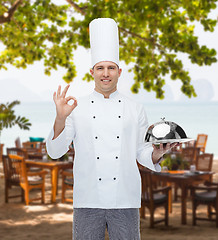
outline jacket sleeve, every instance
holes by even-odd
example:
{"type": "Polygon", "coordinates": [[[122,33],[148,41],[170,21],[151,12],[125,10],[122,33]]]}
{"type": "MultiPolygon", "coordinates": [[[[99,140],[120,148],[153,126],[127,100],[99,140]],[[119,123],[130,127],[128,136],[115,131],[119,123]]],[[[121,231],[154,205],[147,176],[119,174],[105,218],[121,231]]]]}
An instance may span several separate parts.
{"type": "Polygon", "coordinates": [[[58,137],[53,140],[54,133],[54,129],[52,129],[46,141],[46,147],[48,155],[53,159],[57,159],[64,155],[69,149],[69,147],[73,140],[75,136],[75,131],[73,123],[73,118],[71,114],[70,116],[68,116],[66,120],[65,127],[58,137]]]}
{"type": "Polygon", "coordinates": [[[157,172],[161,171],[161,166],[157,163],[158,164],[153,164],[152,157],[153,148],[151,143],[146,143],[145,140],[145,136],[149,126],[148,123],[147,116],[144,107],[141,105],[140,104],[139,110],[139,114],[138,131],[138,135],[137,154],[137,161],[142,165],[154,171],[158,171],[157,172]]]}

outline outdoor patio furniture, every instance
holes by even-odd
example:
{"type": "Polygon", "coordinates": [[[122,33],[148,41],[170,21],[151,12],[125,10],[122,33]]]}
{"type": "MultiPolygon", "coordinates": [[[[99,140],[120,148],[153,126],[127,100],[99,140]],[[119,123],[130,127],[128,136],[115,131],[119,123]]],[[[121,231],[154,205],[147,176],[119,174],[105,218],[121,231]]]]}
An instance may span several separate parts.
{"type": "MultiPolygon", "coordinates": [[[[18,155],[22,157],[24,157],[25,161],[27,159],[29,159],[29,155],[25,149],[17,148],[7,148],[7,155],[11,154],[12,155],[18,155]]],[[[42,169],[38,167],[32,167],[27,170],[32,171],[36,171],[34,172],[38,171],[41,171],[42,169]]]]}
{"type": "Polygon", "coordinates": [[[162,187],[160,188],[156,188],[157,186],[154,181],[152,173],[146,169],[140,169],[140,171],[142,182],[142,188],[141,205],[140,214],[142,218],[145,218],[145,207],[149,209],[150,215],[150,227],[153,228],[155,224],[162,222],[164,222],[167,227],[168,224],[168,213],[169,215],[168,206],[168,200],[169,190],[172,188],[169,186],[162,187]],[[165,210],[164,218],[160,219],[155,219],[154,214],[156,208],[157,208],[162,206],[165,210]]]}
{"type": "Polygon", "coordinates": [[[21,144],[20,137],[17,137],[15,140],[15,147],[17,148],[21,148],[22,147],[21,144]]]}
{"type": "MultiPolygon", "coordinates": [[[[202,183],[206,181],[207,181],[211,182],[214,172],[202,172],[204,171],[197,172],[197,171],[193,173],[188,171],[184,171],[178,170],[180,171],[175,170],[177,171],[160,172],[153,172],[154,177],[155,175],[154,181],[160,181],[167,184],[175,183],[176,184],[181,188],[181,222],[182,224],[186,224],[187,220],[187,192],[190,188],[190,186],[196,183],[202,183]]],[[[169,200],[171,196],[171,192],[169,192],[169,200]]],[[[169,202],[170,204],[170,199],[169,202]]]]}
{"type": "Polygon", "coordinates": [[[201,171],[210,171],[212,170],[213,158],[213,154],[205,153],[198,155],[196,161],[196,170],[201,171]]]}
{"type": "Polygon", "coordinates": [[[70,198],[65,197],[66,190],[68,189],[73,190],[74,181],[73,176],[73,170],[72,168],[70,169],[66,169],[62,171],[62,203],[67,202],[73,202],[73,200],[74,199],[70,198]]]}
{"type": "Polygon", "coordinates": [[[200,149],[195,147],[185,147],[187,148],[183,148],[181,153],[182,161],[185,161],[189,163],[190,165],[195,164],[196,158],[198,156],[200,149]]]}
{"type": "Polygon", "coordinates": [[[40,152],[40,143],[38,142],[33,142],[27,141],[22,143],[22,148],[26,150],[28,152],[40,152]]]}
{"type": "MultiPolygon", "coordinates": [[[[192,165],[196,163],[195,157],[199,155],[200,148],[199,150],[199,148],[191,147],[184,147],[186,148],[182,148],[181,157],[182,157],[182,161],[184,161],[188,163],[188,165],[192,165]]],[[[177,201],[178,197],[182,197],[178,195],[178,190],[179,186],[175,183],[174,188],[174,200],[177,201]]]]}
{"type": "Polygon", "coordinates": [[[27,166],[30,167],[39,167],[44,169],[50,169],[51,177],[52,190],[51,193],[51,202],[54,203],[56,202],[56,197],[58,190],[58,179],[59,171],[64,169],[68,169],[73,167],[73,163],[71,162],[53,161],[40,161],[36,159],[36,160],[31,159],[30,161],[29,159],[25,161],[27,166]]]}
{"type": "Polygon", "coordinates": [[[12,147],[14,148],[8,148],[6,149],[7,153],[7,155],[11,154],[12,155],[18,155],[22,157],[24,157],[24,159],[27,159],[28,158],[27,151],[20,148],[12,147]]]}
{"type": "Polygon", "coordinates": [[[218,183],[207,182],[206,181],[205,186],[193,186],[191,187],[192,193],[192,214],[193,220],[191,224],[196,225],[197,220],[215,221],[216,223],[216,227],[218,227],[218,183]],[[195,212],[197,212],[197,207],[200,205],[206,205],[208,209],[208,213],[206,217],[201,216],[195,212]],[[212,209],[216,210],[214,211],[216,212],[212,212],[212,209]],[[212,217],[215,215],[215,218],[212,217]]]}
{"type": "MultiPolygon", "coordinates": [[[[196,163],[196,158],[199,154],[200,149],[195,147],[184,147],[186,148],[182,148],[181,157],[182,155],[182,161],[184,161],[188,163],[188,165],[192,165],[196,163]]],[[[178,197],[182,197],[178,195],[178,188],[179,188],[177,184],[175,184],[174,189],[174,200],[177,201],[178,197]]]]}
{"type": "Polygon", "coordinates": [[[2,160],[3,150],[4,144],[0,144],[0,162],[2,162],[2,160]]]}
{"type": "Polygon", "coordinates": [[[13,168],[15,168],[15,174],[17,174],[19,179],[19,183],[21,187],[24,191],[25,197],[25,201],[26,205],[29,205],[30,202],[41,199],[41,202],[44,203],[45,201],[45,176],[47,173],[47,171],[33,172],[28,172],[27,169],[24,157],[23,157],[16,155],[10,155],[12,154],[8,155],[11,160],[11,161],[13,164],[13,168]],[[29,194],[30,190],[32,190],[33,189],[41,189],[41,197],[31,198],[30,200],[29,194]]]}
{"type": "Polygon", "coordinates": [[[197,139],[195,145],[195,147],[200,149],[200,152],[203,152],[204,154],[206,147],[208,135],[206,134],[198,134],[197,139]]]}
{"type": "Polygon", "coordinates": [[[10,198],[16,198],[21,197],[22,201],[24,201],[24,192],[22,188],[20,186],[20,177],[16,170],[14,166],[14,159],[9,158],[7,155],[3,155],[3,168],[4,172],[5,188],[5,203],[8,203],[10,198]],[[12,187],[14,186],[20,188],[21,192],[20,194],[9,194],[9,191],[10,189],[12,193],[13,191],[12,187]]]}

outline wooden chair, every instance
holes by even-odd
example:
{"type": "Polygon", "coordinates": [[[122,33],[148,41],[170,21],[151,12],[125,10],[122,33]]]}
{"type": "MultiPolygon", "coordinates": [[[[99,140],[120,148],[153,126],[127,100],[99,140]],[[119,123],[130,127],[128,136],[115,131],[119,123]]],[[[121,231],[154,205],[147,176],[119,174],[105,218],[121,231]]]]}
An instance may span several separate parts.
{"type": "Polygon", "coordinates": [[[40,142],[38,143],[39,147],[39,151],[42,153],[46,153],[46,142],[40,142]]]}
{"type": "Polygon", "coordinates": [[[10,153],[9,157],[13,163],[13,167],[15,170],[15,171],[19,178],[19,182],[21,187],[24,191],[25,197],[25,201],[26,205],[29,205],[30,202],[41,199],[41,202],[44,203],[45,199],[45,176],[47,173],[47,171],[33,172],[27,172],[26,164],[24,159],[25,158],[17,155],[11,155],[10,153]],[[41,189],[41,195],[40,199],[39,197],[31,199],[29,197],[29,191],[33,189],[41,189]]]}
{"type": "Polygon", "coordinates": [[[196,170],[201,171],[210,171],[212,170],[213,158],[213,154],[205,153],[198,155],[196,161],[196,170]]]}
{"type": "Polygon", "coordinates": [[[14,159],[12,159],[7,156],[8,155],[3,155],[3,167],[4,171],[5,189],[5,203],[8,203],[10,198],[14,198],[21,197],[23,203],[24,199],[24,192],[22,188],[20,186],[20,178],[19,173],[17,173],[15,168],[14,165],[14,161],[17,161],[14,159]],[[9,194],[9,189],[12,189],[13,186],[18,187],[20,188],[21,192],[20,194],[13,195],[9,194]]]}
{"type": "Polygon", "coordinates": [[[15,147],[18,148],[22,148],[21,144],[20,137],[17,137],[15,140],[15,147]]]}
{"type": "Polygon", "coordinates": [[[195,225],[197,220],[216,221],[216,227],[218,227],[218,183],[213,183],[207,182],[206,181],[205,186],[191,186],[192,194],[192,215],[193,219],[192,224],[195,225]],[[196,214],[197,208],[200,205],[206,205],[207,207],[207,217],[201,217],[196,214]],[[215,212],[212,212],[212,208],[216,209],[215,210],[215,212]],[[212,217],[215,215],[215,218],[212,217]]]}
{"type": "Polygon", "coordinates": [[[190,140],[192,141],[185,142],[182,144],[182,148],[190,147],[194,147],[196,142],[196,140],[190,140]]]}
{"type": "Polygon", "coordinates": [[[6,149],[7,153],[7,155],[11,154],[12,155],[18,155],[24,157],[24,159],[28,159],[28,155],[26,150],[19,148],[14,147],[12,148],[8,148],[6,149]]]}
{"type": "Polygon", "coordinates": [[[22,148],[26,150],[28,152],[40,152],[40,143],[38,142],[33,142],[27,141],[22,143],[22,148]]]}
{"type": "Polygon", "coordinates": [[[185,147],[187,148],[183,148],[182,151],[181,156],[183,161],[185,161],[189,163],[190,165],[195,164],[196,160],[196,158],[199,154],[200,149],[199,148],[191,147],[185,147]]]}
{"type": "MultiPolygon", "coordinates": [[[[182,148],[181,157],[182,157],[182,161],[186,161],[188,164],[189,165],[196,164],[196,159],[195,159],[199,154],[200,149],[199,148],[191,147],[184,147],[186,148],[182,148]]],[[[177,201],[178,197],[181,197],[178,194],[178,189],[179,187],[176,183],[174,186],[174,200],[177,201]]]]}
{"type": "Polygon", "coordinates": [[[74,160],[75,152],[74,148],[70,148],[67,153],[68,157],[68,161],[70,156],[71,160],[72,158],[72,163],[74,160]]]}
{"type": "Polygon", "coordinates": [[[166,226],[168,225],[168,200],[169,190],[172,188],[169,186],[158,188],[157,189],[157,184],[155,184],[155,178],[152,173],[151,171],[144,169],[140,169],[140,171],[142,182],[142,188],[141,205],[140,214],[142,218],[145,218],[145,207],[149,209],[150,215],[150,227],[153,228],[155,224],[159,223],[164,221],[166,226]],[[165,210],[165,215],[163,219],[159,219],[155,220],[154,217],[154,213],[156,208],[157,208],[162,206],[165,210]]]}
{"type": "MultiPolygon", "coordinates": [[[[17,155],[23,157],[25,158],[23,159],[29,159],[29,157],[27,151],[25,149],[17,148],[7,148],[7,155],[17,155]]],[[[43,169],[36,167],[32,167],[27,170],[34,171],[40,171],[43,169]]]]}
{"type": "Polygon", "coordinates": [[[34,142],[26,141],[28,142],[23,142],[22,145],[24,146],[21,148],[27,152],[28,159],[38,159],[42,160],[43,159],[43,155],[47,153],[46,152],[44,148],[44,144],[46,143],[38,142],[34,142]],[[45,151],[43,152],[42,153],[42,148],[45,151]]]}
{"type": "Polygon", "coordinates": [[[203,152],[204,154],[206,147],[208,135],[206,134],[198,134],[197,139],[195,145],[195,147],[200,149],[200,152],[203,152]]]}
{"type": "Polygon", "coordinates": [[[62,171],[62,203],[67,202],[65,201],[72,202],[73,202],[73,199],[67,198],[65,196],[66,190],[69,189],[73,190],[74,179],[73,178],[73,169],[66,169],[62,171]]]}
{"type": "Polygon", "coordinates": [[[2,162],[3,150],[4,144],[0,144],[0,162],[2,162]]]}

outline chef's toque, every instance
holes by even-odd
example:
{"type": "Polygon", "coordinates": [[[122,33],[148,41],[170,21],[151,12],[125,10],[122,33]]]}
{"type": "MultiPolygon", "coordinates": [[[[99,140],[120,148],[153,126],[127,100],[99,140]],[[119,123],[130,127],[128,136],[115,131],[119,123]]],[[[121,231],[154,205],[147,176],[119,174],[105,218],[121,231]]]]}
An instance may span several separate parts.
{"type": "Polygon", "coordinates": [[[91,21],[89,25],[90,40],[91,52],[91,63],[93,68],[96,63],[103,61],[110,61],[116,63],[119,67],[119,44],[118,27],[116,23],[113,19],[109,18],[99,18],[91,21]]]}

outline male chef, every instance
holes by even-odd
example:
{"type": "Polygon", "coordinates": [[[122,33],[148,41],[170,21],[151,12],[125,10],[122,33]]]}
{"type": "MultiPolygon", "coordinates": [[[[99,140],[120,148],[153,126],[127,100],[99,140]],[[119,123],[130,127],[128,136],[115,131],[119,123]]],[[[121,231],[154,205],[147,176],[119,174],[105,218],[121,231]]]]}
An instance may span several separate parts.
{"type": "Polygon", "coordinates": [[[73,204],[73,240],[105,240],[105,229],[107,229],[110,240],[140,240],[139,221],[139,209],[141,205],[141,180],[139,171],[137,165],[137,161],[141,164],[154,171],[160,171],[160,166],[158,163],[162,157],[172,146],[168,145],[164,148],[162,144],[159,149],[143,141],[148,127],[148,123],[145,111],[143,106],[132,101],[117,91],[117,83],[122,71],[119,67],[119,47],[118,28],[116,23],[113,19],[107,18],[99,18],[92,21],[89,26],[92,64],[90,72],[95,81],[95,88],[92,94],[77,100],[72,96],[67,96],[69,85],[62,91],[60,86],[53,96],[56,107],[56,117],[54,126],[47,140],[47,150],[49,155],[55,159],[59,158],[69,150],[69,146],[73,140],[75,151],[75,156],[73,169],[74,177],[73,204]],[[71,99],[75,102],[72,104],[68,103],[71,99]]]}

